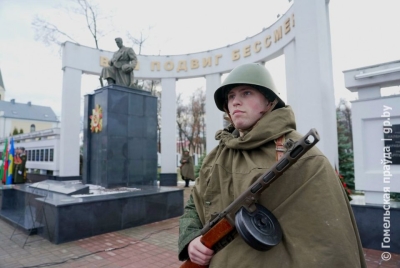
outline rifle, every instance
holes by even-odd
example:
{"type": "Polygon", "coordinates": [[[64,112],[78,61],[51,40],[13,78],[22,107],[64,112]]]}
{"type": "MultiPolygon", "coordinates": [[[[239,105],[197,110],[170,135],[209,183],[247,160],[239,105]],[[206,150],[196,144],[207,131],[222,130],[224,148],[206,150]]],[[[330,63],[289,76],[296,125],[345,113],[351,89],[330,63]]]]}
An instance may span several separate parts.
{"type": "MultiPolygon", "coordinates": [[[[256,203],[261,193],[267,188],[301,157],[317,143],[321,139],[315,129],[311,129],[307,134],[295,142],[289,139],[286,144],[288,148],[287,152],[268,170],[263,174],[244,192],[236,199],[224,210],[218,214],[205,225],[201,231],[202,236],[200,241],[208,248],[214,248],[231,234],[236,230],[246,242],[252,247],[258,250],[265,251],[276,245],[280,242],[282,234],[279,223],[272,213],[260,205],[256,203]],[[250,220],[252,223],[248,224],[245,222],[250,220]]],[[[199,265],[192,262],[189,258],[179,268],[192,268],[209,267],[199,265]]]]}

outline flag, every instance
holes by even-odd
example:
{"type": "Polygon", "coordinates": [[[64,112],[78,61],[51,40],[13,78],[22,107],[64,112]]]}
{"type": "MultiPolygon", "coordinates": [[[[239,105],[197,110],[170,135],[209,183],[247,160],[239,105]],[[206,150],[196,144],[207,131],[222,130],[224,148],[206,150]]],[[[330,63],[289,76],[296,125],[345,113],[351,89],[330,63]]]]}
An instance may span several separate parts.
{"type": "Polygon", "coordinates": [[[14,147],[14,142],[13,138],[11,138],[10,143],[10,148],[8,154],[8,172],[6,181],[6,185],[12,184],[13,180],[13,176],[14,160],[14,156],[15,152],[14,147]]]}
{"type": "Polygon", "coordinates": [[[6,138],[4,142],[5,142],[4,146],[3,155],[2,153],[3,158],[2,159],[2,163],[0,169],[0,179],[5,185],[6,179],[7,169],[8,165],[6,166],[6,161],[8,163],[7,158],[8,160],[7,155],[8,143],[8,139],[6,138]]]}

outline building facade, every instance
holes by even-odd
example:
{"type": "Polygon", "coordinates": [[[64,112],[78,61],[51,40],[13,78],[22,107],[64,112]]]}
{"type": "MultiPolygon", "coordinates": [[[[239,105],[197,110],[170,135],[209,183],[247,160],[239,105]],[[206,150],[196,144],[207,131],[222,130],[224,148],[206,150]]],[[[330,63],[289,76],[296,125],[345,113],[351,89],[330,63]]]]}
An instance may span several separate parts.
{"type": "Polygon", "coordinates": [[[11,136],[16,130],[18,134],[23,133],[28,133],[58,127],[59,121],[56,115],[53,110],[49,107],[44,106],[34,105],[30,102],[26,103],[17,103],[14,98],[10,101],[0,100],[0,138],[5,138],[11,136]]]}

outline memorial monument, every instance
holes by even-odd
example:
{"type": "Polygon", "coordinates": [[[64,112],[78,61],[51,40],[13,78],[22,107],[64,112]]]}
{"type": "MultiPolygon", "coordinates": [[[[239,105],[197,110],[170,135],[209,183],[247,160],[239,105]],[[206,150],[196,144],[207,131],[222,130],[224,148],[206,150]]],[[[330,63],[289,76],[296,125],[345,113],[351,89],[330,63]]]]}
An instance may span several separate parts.
{"type": "Polygon", "coordinates": [[[123,46],[123,40],[118,37],[115,40],[119,50],[115,52],[111,60],[108,61],[109,66],[103,68],[100,77],[100,82],[103,87],[103,79],[107,80],[108,85],[114,84],[123,86],[128,87],[133,87],[134,83],[134,73],[133,71],[136,66],[137,62],[137,58],[135,53],[132,48],[123,46]]]}
{"type": "MultiPolygon", "coordinates": [[[[133,49],[124,47],[121,38],[116,38],[116,43],[120,49],[113,54],[108,66],[102,69],[100,79],[106,79],[108,83],[85,97],[82,181],[60,181],[46,180],[32,185],[26,184],[0,188],[0,217],[14,225],[14,230],[21,229],[28,235],[36,233],[54,243],[58,244],[75,240],[180,216],[183,212],[183,189],[157,186],[157,98],[150,93],[133,86],[133,71],[137,62],[133,49]],[[101,191],[89,190],[93,187],[101,191]]],[[[60,155],[65,156],[69,147],[61,147],[60,155]]]]}
{"type": "Polygon", "coordinates": [[[146,91],[112,84],[96,90],[94,94],[85,95],[83,161],[83,167],[82,178],[84,183],[100,185],[107,188],[122,186],[145,185],[154,186],[157,182],[157,98],[146,91]]]}

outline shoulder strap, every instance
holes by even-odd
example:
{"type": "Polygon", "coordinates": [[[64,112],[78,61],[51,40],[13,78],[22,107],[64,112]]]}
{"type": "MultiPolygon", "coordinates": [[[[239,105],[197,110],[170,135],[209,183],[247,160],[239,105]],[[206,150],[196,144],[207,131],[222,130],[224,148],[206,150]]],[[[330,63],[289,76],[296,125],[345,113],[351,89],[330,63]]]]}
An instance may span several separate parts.
{"type": "Polygon", "coordinates": [[[282,156],[283,156],[286,149],[284,146],[285,140],[285,135],[283,135],[278,138],[274,140],[274,141],[276,145],[276,161],[279,161],[282,156]]]}

